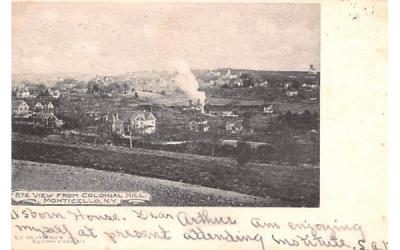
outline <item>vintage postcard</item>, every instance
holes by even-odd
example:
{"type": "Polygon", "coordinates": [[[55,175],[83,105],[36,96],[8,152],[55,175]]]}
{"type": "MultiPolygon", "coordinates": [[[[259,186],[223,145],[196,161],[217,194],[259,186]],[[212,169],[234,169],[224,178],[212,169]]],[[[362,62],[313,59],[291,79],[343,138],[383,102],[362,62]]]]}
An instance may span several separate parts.
{"type": "Polygon", "coordinates": [[[12,137],[12,237],[13,249],[215,249],[388,249],[387,233],[386,92],[387,34],[386,5],[384,1],[346,1],[209,2],[205,3],[177,2],[12,2],[12,101],[11,105],[12,137]]]}

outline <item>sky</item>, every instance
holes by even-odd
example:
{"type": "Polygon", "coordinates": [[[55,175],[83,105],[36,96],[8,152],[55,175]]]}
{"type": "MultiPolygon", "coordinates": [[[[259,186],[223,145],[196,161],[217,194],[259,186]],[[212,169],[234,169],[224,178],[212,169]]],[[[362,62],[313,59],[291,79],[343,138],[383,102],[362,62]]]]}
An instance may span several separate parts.
{"type": "Polygon", "coordinates": [[[320,8],[318,4],[254,4],[233,3],[171,4],[122,3],[116,4],[82,3],[14,3],[12,11],[12,61],[13,73],[40,73],[75,72],[93,74],[116,74],[140,70],[173,70],[176,62],[184,62],[192,69],[238,68],[245,69],[280,70],[307,70],[310,64],[314,64],[319,70],[320,52],[320,8]]]}

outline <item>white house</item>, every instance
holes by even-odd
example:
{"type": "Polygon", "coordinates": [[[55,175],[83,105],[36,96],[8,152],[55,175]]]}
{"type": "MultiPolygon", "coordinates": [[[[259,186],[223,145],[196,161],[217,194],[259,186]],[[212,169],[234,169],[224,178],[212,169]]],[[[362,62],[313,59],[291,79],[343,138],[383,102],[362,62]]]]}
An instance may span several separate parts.
{"type": "Polygon", "coordinates": [[[46,106],[47,109],[54,109],[54,106],[50,101],[46,106]]]}
{"type": "Polygon", "coordinates": [[[266,114],[270,114],[274,113],[274,111],[272,105],[267,106],[269,107],[264,107],[263,112],[266,114]]]}
{"type": "Polygon", "coordinates": [[[131,116],[130,119],[130,128],[134,130],[136,132],[140,134],[151,134],[155,133],[156,129],[156,118],[152,112],[144,111],[134,111],[131,116]]]}
{"type": "Polygon", "coordinates": [[[264,87],[268,87],[269,85],[268,81],[265,81],[257,83],[257,86],[264,87]]]}
{"type": "Polygon", "coordinates": [[[304,83],[301,87],[303,88],[316,89],[318,88],[318,85],[316,84],[308,84],[304,83]]]}
{"type": "Polygon", "coordinates": [[[56,99],[60,97],[61,95],[60,91],[56,89],[57,90],[53,90],[50,88],[48,88],[47,92],[50,97],[51,95],[51,97],[56,99]]]}
{"type": "Polygon", "coordinates": [[[30,93],[27,87],[18,87],[16,91],[16,97],[19,98],[25,98],[30,97],[30,93]]]}
{"type": "Polygon", "coordinates": [[[54,106],[50,101],[49,103],[44,105],[44,108],[47,113],[54,113],[54,106]]]}
{"type": "Polygon", "coordinates": [[[21,100],[13,100],[12,103],[12,114],[17,116],[21,116],[28,115],[30,113],[29,106],[25,101],[21,100]]]}
{"type": "Polygon", "coordinates": [[[286,95],[289,97],[294,97],[298,95],[298,91],[296,90],[288,90],[287,92],[286,90],[286,95]]]}
{"type": "Polygon", "coordinates": [[[243,121],[241,120],[238,120],[234,121],[227,121],[225,125],[225,129],[227,132],[234,133],[239,133],[243,131],[243,121]]]}

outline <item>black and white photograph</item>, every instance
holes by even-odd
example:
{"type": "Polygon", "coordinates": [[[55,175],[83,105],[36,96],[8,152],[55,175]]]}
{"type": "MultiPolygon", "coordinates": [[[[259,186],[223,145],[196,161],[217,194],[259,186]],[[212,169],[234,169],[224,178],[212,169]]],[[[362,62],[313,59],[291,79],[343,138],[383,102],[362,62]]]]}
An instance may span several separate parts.
{"type": "MultiPolygon", "coordinates": [[[[144,193],[146,197],[140,206],[219,207],[320,207],[320,4],[304,3],[80,3],[22,2],[12,4],[12,143],[12,191],[75,194],[84,192],[87,196],[67,205],[85,205],[86,200],[121,192],[144,193]]],[[[37,205],[28,197],[13,200],[13,205],[37,205]]],[[[64,197],[55,196],[53,203],[61,205],[64,197]]],[[[136,203],[122,202],[120,206],[135,206],[136,203]]]]}

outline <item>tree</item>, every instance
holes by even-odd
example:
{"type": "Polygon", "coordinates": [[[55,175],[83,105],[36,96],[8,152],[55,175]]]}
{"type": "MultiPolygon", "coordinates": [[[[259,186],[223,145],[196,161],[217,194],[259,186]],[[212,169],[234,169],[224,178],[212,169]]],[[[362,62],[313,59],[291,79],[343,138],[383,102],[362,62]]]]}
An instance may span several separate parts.
{"type": "Polygon", "coordinates": [[[41,83],[37,85],[36,88],[38,93],[42,93],[42,92],[46,91],[47,88],[45,84],[41,83]]]}
{"type": "Polygon", "coordinates": [[[239,141],[237,145],[236,161],[238,165],[239,166],[243,166],[248,162],[250,161],[251,155],[251,148],[249,144],[245,142],[239,141]]]}
{"type": "Polygon", "coordinates": [[[241,73],[240,79],[244,80],[243,81],[243,87],[247,87],[254,86],[254,78],[251,74],[247,73],[243,73],[242,75],[241,73]]]}
{"type": "Polygon", "coordinates": [[[96,93],[100,91],[100,88],[98,84],[96,82],[94,85],[93,83],[92,89],[92,93],[96,93]]]}
{"type": "Polygon", "coordinates": [[[215,154],[216,148],[218,144],[219,146],[219,144],[221,140],[221,138],[219,134],[215,131],[212,132],[211,141],[211,156],[214,156],[215,154]]]}
{"type": "Polygon", "coordinates": [[[250,122],[251,114],[247,112],[245,114],[244,112],[243,119],[243,123],[242,121],[243,128],[245,131],[249,131],[250,129],[250,122]]]}
{"type": "Polygon", "coordinates": [[[128,94],[127,93],[129,90],[129,84],[126,82],[123,83],[124,94],[128,94]]]}

